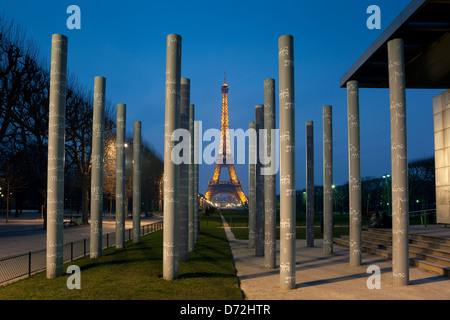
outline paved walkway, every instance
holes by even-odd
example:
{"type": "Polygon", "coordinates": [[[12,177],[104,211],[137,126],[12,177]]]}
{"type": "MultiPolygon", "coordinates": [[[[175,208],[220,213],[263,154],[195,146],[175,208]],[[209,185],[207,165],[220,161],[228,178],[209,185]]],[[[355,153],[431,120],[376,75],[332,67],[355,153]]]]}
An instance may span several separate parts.
{"type": "MultiPolygon", "coordinates": [[[[248,240],[236,240],[225,222],[225,228],[232,253],[241,288],[246,300],[431,300],[450,300],[450,278],[431,273],[412,266],[410,268],[410,285],[404,287],[394,286],[392,282],[392,261],[378,256],[364,253],[362,257],[363,265],[356,267],[349,267],[348,248],[334,244],[334,254],[328,257],[322,254],[322,240],[316,239],[314,247],[306,247],[306,240],[296,240],[296,279],[297,285],[294,290],[285,290],[280,288],[279,269],[268,269],[264,267],[264,257],[256,257],[253,249],[248,249],[248,240]],[[367,268],[372,265],[377,265],[381,271],[381,289],[368,289],[367,282],[372,273],[367,273],[367,268]]],[[[277,246],[277,259],[279,259],[279,240],[277,246]]],[[[450,229],[442,231],[446,234],[450,234],[450,229]]],[[[427,232],[431,232],[429,227],[427,232]]]]}
{"type": "MultiPolygon", "coordinates": [[[[7,223],[2,215],[0,223],[0,258],[17,254],[40,250],[46,248],[46,230],[43,229],[43,221],[39,213],[33,213],[27,212],[18,217],[10,216],[7,223]]],[[[76,227],[64,227],[63,242],[68,243],[90,238],[90,226],[81,225],[76,227]]],[[[110,221],[109,214],[103,216],[102,230],[103,234],[111,233],[115,233],[115,222],[114,217],[110,221]]],[[[158,215],[150,217],[141,217],[141,225],[145,225],[162,220],[162,216],[158,215]]],[[[132,219],[125,219],[125,228],[128,229],[132,228],[132,219]]]]}

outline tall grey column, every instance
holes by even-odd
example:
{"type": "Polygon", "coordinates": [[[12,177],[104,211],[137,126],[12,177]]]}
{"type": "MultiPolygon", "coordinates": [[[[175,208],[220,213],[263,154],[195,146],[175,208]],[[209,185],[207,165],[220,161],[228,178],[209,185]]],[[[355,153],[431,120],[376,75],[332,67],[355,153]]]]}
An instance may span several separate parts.
{"type": "Polygon", "coordinates": [[[257,158],[256,156],[255,179],[255,192],[256,190],[255,199],[256,206],[255,209],[255,256],[264,256],[264,177],[261,173],[261,167],[262,169],[261,160],[262,138],[263,136],[260,130],[264,129],[264,105],[259,104],[255,106],[255,117],[256,139],[257,143],[256,150],[257,158]]]}
{"type": "Polygon", "coordinates": [[[165,133],[164,166],[164,211],[163,248],[163,278],[166,280],[175,280],[178,276],[178,241],[177,237],[178,231],[178,198],[179,194],[178,189],[179,178],[177,170],[177,166],[172,160],[172,151],[174,144],[171,138],[173,131],[177,129],[179,125],[180,99],[181,73],[181,44],[182,40],[181,36],[174,34],[168,34],[167,39],[166,62],[166,82],[165,105],[165,133]]]}
{"type": "Polygon", "coordinates": [[[257,155],[256,148],[256,130],[255,121],[250,121],[249,124],[249,201],[248,205],[249,211],[248,215],[249,223],[248,232],[249,232],[248,236],[249,240],[248,245],[249,248],[255,248],[255,237],[256,215],[256,159],[257,155]]]}
{"type": "Polygon", "coordinates": [[[306,124],[306,243],[307,247],[314,247],[314,126],[313,121],[307,121],[306,124]]]}
{"type": "Polygon", "coordinates": [[[194,217],[194,178],[195,180],[194,173],[194,120],[194,104],[190,104],[189,113],[189,131],[191,139],[190,140],[190,161],[188,165],[188,177],[189,175],[188,184],[188,205],[188,252],[194,251],[195,243],[194,217]]]}
{"type": "Polygon", "coordinates": [[[360,148],[359,109],[359,82],[354,80],[347,83],[348,134],[349,173],[349,201],[350,243],[349,262],[351,266],[357,266],[361,265],[361,259],[362,255],[361,250],[361,192],[360,148]]]}
{"type": "Polygon", "coordinates": [[[140,222],[141,208],[141,125],[142,127],[141,121],[135,121],[134,124],[133,152],[133,243],[140,243],[140,228],[141,220],[140,222]]]}
{"type": "Polygon", "coordinates": [[[124,248],[125,244],[125,172],[126,168],[125,163],[125,144],[126,110],[126,105],[121,103],[117,104],[116,145],[116,219],[116,225],[115,229],[116,241],[116,249],[124,248]]]}
{"type": "Polygon", "coordinates": [[[103,202],[103,168],[104,146],[104,132],[105,122],[104,118],[105,110],[105,93],[106,79],[103,77],[95,77],[94,82],[93,120],[92,141],[92,156],[91,179],[91,210],[90,233],[90,258],[96,258],[102,256],[102,224],[103,202]]]}
{"type": "MultiPolygon", "coordinates": [[[[276,172],[265,172],[264,179],[264,196],[265,200],[264,205],[264,216],[265,220],[264,229],[264,258],[265,256],[264,265],[268,268],[276,268],[276,211],[277,207],[276,190],[276,172]]],[[[264,79],[264,128],[266,129],[267,135],[266,143],[267,156],[270,160],[268,167],[276,167],[276,141],[272,138],[276,128],[275,113],[275,79],[264,79]]]]}
{"type": "Polygon", "coordinates": [[[388,42],[389,78],[390,108],[391,134],[391,157],[392,191],[392,241],[393,281],[394,285],[408,285],[409,279],[409,252],[408,237],[409,229],[408,184],[407,136],[406,119],[405,75],[403,40],[400,39],[395,39],[388,42]]]}
{"type": "Polygon", "coordinates": [[[295,262],[296,250],[295,246],[296,236],[296,212],[295,155],[295,97],[294,74],[294,58],[293,37],[289,35],[284,35],[279,38],[279,82],[280,144],[280,287],[283,289],[295,289],[295,262]]]}
{"type": "MultiPolygon", "coordinates": [[[[189,191],[188,182],[189,184],[189,168],[187,163],[183,162],[179,164],[180,175],[179,182],[179,261],[188,261],[188,251],[189,223],[188,219],[189,203],[188,195],[189,191]]],[[[180,114],[180,129],[189,130],[189,119],[190,97],[190,79],[185,78],[181,78],[180,114]]]]}
{"type": "Polygon", "coordinates": [[[198,190],[199,172],[198,167],[199,159],[199,125],[198,121],[194,121],[194,245],[198,243],[199,223],[199,205],[198,190]]]}
{"type": "Polygon", "coordinates": [[[47,254],[46,269],[47,278],[54,278],[63,275],[63,233],[64,199],[64,165],[65,143],[66,90],[67,74],[67,57],[68,39],[64,35],[54,34],[52,37],[51,60],[50,86],[49,99],[49,123],[48,146],[47,203],[47,239],[46,250],[47,254]]]}
{"type": "Polygon", "coordinates": [[[329,255],[333,253],[333,163],[332,118],[332,105],[327,105],[323,107],[323,181],[323,254],[329,255]]]}

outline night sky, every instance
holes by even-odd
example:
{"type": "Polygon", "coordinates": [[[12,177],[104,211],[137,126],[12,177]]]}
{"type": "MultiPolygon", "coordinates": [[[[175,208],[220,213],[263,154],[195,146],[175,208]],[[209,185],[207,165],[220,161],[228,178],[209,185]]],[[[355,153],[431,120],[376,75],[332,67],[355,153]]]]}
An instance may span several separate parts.
{"type": "MultiPolygon", "coordinates": [[[[278,37],[287,33],[294,37],[296,116],[296,183],[298,191],[305,188],[305,121],[314,121],[315,146],[315,185],[322,185],[322,106],[333,105],[334,184],[339,185],[348,182],[348,158],[346,89],[339,88],[339,80],[368,47],[411,1],[405,0],[283,1],[195,1],[138,1],[24,0],[2,1],[0,14],[19,25],[35,43],[41,56],[49,66],[52,33],[61,33],[69,38],[68,66],[70,72],[85,89],[93,90],[94,76],[104,76],[107,80],[106,91],[107,99],[114,107],[119,103],[127,103],[127,129],[131,133],[133,121],[141,119],[143,139],[149,141],[162,157],[163,151],[166,37],[173,32],[182,36],[182,77],[191,79],[191,101],[196,107],[196,120],[202,120],[203,130],[220,127],[221,105],[221,88],[225,71],[229,87],[229,112],[230,128],[247,130],[249,122],[254,119],[254,106],[263,103],[263,80],[274,77],[278,91],[278,37]],[[366,27],[367,9],[371,4],[381,7],[381,30],[370,30],[366,27]],[[69,30],[65,24],[70,15],[66,13],[67,7],[74,4],[81,8],[81,30],[69,30]]],[[[361,161],[361,177],[380,177],[390,171],[389,89],[360,89],[361,161]]],[[[413,160],[434,155],[432,97],[444,90],[407,90],[408,159],[413,160]]],[[[212,177],[214,166],[201,165],[199,193],[206,193],[207,183],[212,177]]],[[[235,165],[244,190],[248,196],[248,165],[235,165]]]]}

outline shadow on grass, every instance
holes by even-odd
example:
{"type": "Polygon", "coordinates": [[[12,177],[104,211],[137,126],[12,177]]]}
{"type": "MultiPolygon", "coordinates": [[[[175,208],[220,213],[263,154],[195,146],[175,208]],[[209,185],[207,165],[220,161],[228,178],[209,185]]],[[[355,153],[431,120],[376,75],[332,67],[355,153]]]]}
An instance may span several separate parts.
{"type": "Polygon", "coordinates": [[[227,244],[228,240],[225,238],[227,237],[220,236],[213,234],[209,233],[199,232],[199,236],[203,236],[205,237],[214,239],[221,242],[226,242],[227,244]]]}
{"type": "MultiPolygon", "coordinates": [[[[128,264],[132,264],[142,262],[142,263],[149,262],[149,259],[143,257],[143,258],[124,259],[107,261],[97,261],[89,263],[83,264],[81,267],[82,271],[83,271],[99,267],[115,266],[128,264]]],[[[157,259],[152,259],[155,260],[159,260],[157,259]]]]}
{"type": "Polygon", "coordinates": [[[179,279],[199,278],[235,278],[235,275],[233,274],[219,273],[199,272],[193,272],[189,273],[179,274],[179,279]]]}

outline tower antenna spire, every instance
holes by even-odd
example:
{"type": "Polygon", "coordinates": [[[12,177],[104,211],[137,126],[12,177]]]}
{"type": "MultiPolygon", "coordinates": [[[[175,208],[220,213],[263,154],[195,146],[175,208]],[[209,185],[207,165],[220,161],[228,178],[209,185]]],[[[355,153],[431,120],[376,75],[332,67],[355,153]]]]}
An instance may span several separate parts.
{"type": "Polygon", "coordinates": [[[226,72],[224,72],[224,83],[226,83],[226,72]]]}

